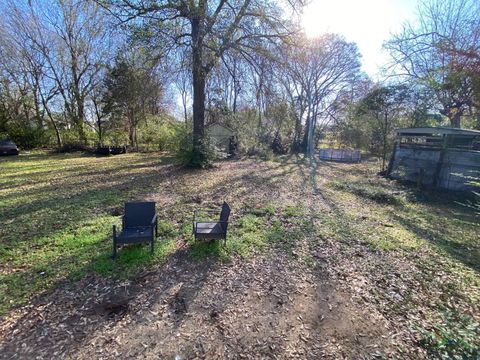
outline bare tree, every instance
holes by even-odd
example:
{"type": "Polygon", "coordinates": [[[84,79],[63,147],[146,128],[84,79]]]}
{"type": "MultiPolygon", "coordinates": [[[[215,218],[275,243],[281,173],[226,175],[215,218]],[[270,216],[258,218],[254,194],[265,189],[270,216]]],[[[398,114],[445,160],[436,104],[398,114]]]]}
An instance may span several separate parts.
{"type": "Polygon", "coordinates": [[[480,11],[480,3],[476,0],[430,0],[422,3],[419,8],[419,19],[414,23],[407,23],[401,32],[395,35],[385,45],[393,60],[391,68],[395,75],[413,79],[421,85],[429,88],[433,91],[440,106],[440,113],[448,117],[452,126],[460,127],[461,118],[472,104],[472,83],[470,78],[455,71],[455,67],[459,60],[459,54],[468,52],[479,47],[480,11]]]}
{"type": "Polygon", "coordinates": [[[191,74],[188,70],[191,66],[189,62],[186,58],[182,56],[182,58],[176,71],[175,76],[174,83],[178,90],[180,94],[182,104],[183,114],[184,120],[187,125],[189,117],[188,104],[190,97],[191,99],[192,87],[191,74]]]}
{"type": "MultiPolygon", "coordinates": [[[[193,143],[194,155],[191,163],[202,162],[204,158],[200,144],[203,136],[205,120],[205,92],[207,76],[223,56],[228,52],[232,50],[243,53],[247,56],[260,48],[265,41],[275,41],[292,33],[294,30],[282,15],[282,10],[278,3],[270,0],[233,0],[205,1],[207,0],[189,1],[183,0],[174,2],[166,0],[161,0],[145,2],[138,0],[108,0],[108,8],[124,21],[142,18],[151,24],[156,25],[157,35],[171,42],[174,48],[186,47],[191,55],[191,64],[193,95],[193,143]]],[[[296,8],[302,3],[290,2],[296,8]]]]}
{"type": "Polygon", "coordinates": [[[39,129],[43,129],[46,118],[55,132],[57,142],[57,146],[61,146],[62,142],[58,122],[52,114],[51,103],[58,94],[58,87],[49,75],[47,63],[42,53],[36,45],[34,34],[34,26],[25,13],[14,7],[10,15],[3,24],[0,35],[0,53],[3,60],[0,65],[4,79],[10,83],[10,89],[15,88],[14,92],[18,92],[23,109],[23,113],[28,123],[31,111],[39,129]],[[24,100],[31,97],[31,103],[24,100]]]}
{"type": "MultiPolygon", "coordinates": [[[[89,1],[71,0],[58,0],[52,1],[37,0],[25,4],[10,2],[10,15],[13,28],[30,47],[24,51],[30,56],[34,53],[40,60],[42,70],[40,75],[44,84],[48,78],[49,85],[54,82],[56,89],[53,93],[62,99],[62,104],[68,118],[76,130],[81,142],[86,143],[86,136],[84,128],[86,120],[85,109],[88,96],[98,82],[98,78],[103,66],[103,62],[108,61],[108,55],[112,50],[104,9],[98,5],[89,1]]],[[[44,96],[43,100],[48,100],[50,96],[44,96]]],[[[47,104],[43,101],[43,107],[47,104]]],[[[46,90],[49,94],[53,92],[46,90]]]]}
{"type": "Polygon", "coordinates": [[[284,61],[286,68],[287,81],[283,81],[290,99],[292,107],[297,108],[296,125],[296,141],[300,141],[301,122],[305,120],[302,145],[303,150],[310,155],[313,151],[315,130],[321,119],[328,119],[329,110],[340,92],[349,86],[352,80],[359,76],[360,68],[360,56],[356,44],[347,42],[338,35],[328,34],[315,39],[301,39],[297,41],[301,46],[286,49],[284,61]]]}

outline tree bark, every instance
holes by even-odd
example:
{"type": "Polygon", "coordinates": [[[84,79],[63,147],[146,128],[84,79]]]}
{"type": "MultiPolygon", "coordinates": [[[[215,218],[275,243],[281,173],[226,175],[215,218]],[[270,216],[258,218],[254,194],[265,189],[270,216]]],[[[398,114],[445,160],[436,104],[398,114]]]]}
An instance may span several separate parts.
{"type": "Polygon", "coordinates": [[[184,114],[185,125],[188,121],[188,117],[187,100],[187,92],[182,90],[182,96],[181,94],[182,100],[182,102],[184,114]]]}
{"type": "Polygon", "coordinates": [[[235,114],[237,111],[237,102],[239,94],[240,88],[240,84],[238,79],[237,78],[237,64],[236,59],[234,59],[233,68],[233,76],[232,74],[233,82],[233,101],[232,112],[235,114]]]}
{"type": "Polygon", "coordinates": [[[444,106],[444,107],[440,112],[442,115],[447,116],[450,122],[450,125],[455,128],[460,128],[461,126],[461,117],[463,113],[464,112],[459,109],[459,107],[451,106],[444,106]]]}
{"type": "Polygon", "coordinates": [[[55,132],[57,143],[57,147],[60,148],[61,148],[62,144],[62,141],[58,127],[49,109],[47,108],[45,103],[44,102],[44,107],[47,113],[47,117],[48,116],[53,127],[55,132]]]}
{"type": "Polygon", "coordinates": [[[49,119],[54,129],[56,137],[57,143],[57,147],[61,149],[62,143],[62,141],[59,129],[50,110],[48,106],[48,100],[44,97],[43,93],[40,92],[40,97],[43,107],[46,112],[49,119]]]}
{"type": "Polygon", "coordinates": [[[455,128],[460,128],[461,126],[461,111],[458,111],[458,110],[449,116],[450,123],[451,121],[451,126],[455,128]]]}
{"type": "MultiPolygon", "coordinates": [[[[298,112],[294,110],[295,111],[293,111],[295,118],[295,124],[294,137],[292,145],[292,151],[295,152],[300,152],[302,149],[302,129],[303,131],[302,123],[302,119],[304,112],[303,103],[300,99],[299,104],[299,108],[298,112]]],[[[293,100],[293,96],[291,96],[292,100],[291,101],[291,107],[295,110],[295,101],[293,100]]]]}
{"type": "MultiPolygon", "coordinates": [[[[81,94],[80,85],[80,78],[78,74],[78,64],[76,52],[74,48],[69,44],[69,48],[71,59],[70,58],[71,64],[71,73],[73,78],[72,89],[76,110],[75,114],[73,114],[75,126],[76,126],[80,142],[85,145],[87,144],[87,140],[86,135],[84,129],[84,123],[85,119],[84,112],[84,103],[85,97],[81,94]]],[[[73,36],[72,32],[69,28],[68,34],[68,38],[72,40],[73,36]]]]}
{"type": "Polygon", "coordinates": [[[204,154],[201,145],[201,141],[204,134],[205,110],[205,95],[206,73],[203,63],[203,24],[199,17],[195,17],[191,19],[192,39],[192,69],[193,91],[193,150],[192,159],[202,158],[204,154]]]}
{"type": "MultiPolygon", "coordinates": [[[[34,85],[32,90],[34,99],[34,103],[36,118],[39,129],[42,129],[44,124],[43,123],[43,116],[41,112],[40,106],[40,102],[38,94],[39,93],[39,89],[37,85],[34,85]]],[[[39,84],[39,80],[37,75],[35,75],[35,84],[39,84]]]]}
{"type": "Polygon", "coordinates": [[[135,120],[135,113],[133,109],[129,109],[128,112],[128,124],[129,130],[128,128],[129,134],[129,139],[130,145],[133,149],[135,146],[135,133],[136,129],[135,120]]]}
{"type": "Polygon", "coordinates": [[[385,112],[384,115],[384,127],[382,137],[383,144],[382,155],[382,173],[385,169],[387,148],[387,141],[388,121],[388,112],[385,112]]]}
{"type": "Polygon", "coordinates": [[[305,124],[305,129],[301,145],[302,152],[306,155],[307,155],[308,151],[308,138],[310,131],[310,115],[309,110],[310,112],[309,108],[307,111],[307,118],[305,124]]]}
{"type": "Polygon", "coordinates": [[[92,96],[92,101],[94,108],[96,119],[98,129],[97,133],[98,135],[99,145],[103,147],[103,135],[102,118],[103,116],[99,108],[96,96],[92,96]]]}
{"type": "Polygon", "coordinates": [[[84,107],[83,98],[81,101],[77,100],[77,104],[78,108],[77,114],[74,116],[76,117],[75,122],[77,129],[79,137],[81,143],[85,145],[87,144],[87,140],[84,128],[84,107]]]}

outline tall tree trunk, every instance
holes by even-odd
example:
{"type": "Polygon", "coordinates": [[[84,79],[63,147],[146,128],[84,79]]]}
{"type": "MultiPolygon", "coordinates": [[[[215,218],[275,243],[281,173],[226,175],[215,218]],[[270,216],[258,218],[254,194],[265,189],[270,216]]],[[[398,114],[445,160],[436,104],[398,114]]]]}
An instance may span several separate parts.
{"type": "Polygon", "coordinates": [[[205,154],[203,152],[201,144],[204,133],[205,111],[205,97],[206,71],[203,65],[203,25],[199,17],[191,18],[192,36],[192,69],[193,91],[193,143],[192,166],[199,166],[204,159],[205,154]]]}
{"type": "Polygon", "coordinates": [[[237,75],[237,63],[236,59],[234,59],[233,70],[233,76],[232,74],[233,80],[233,101],[232,112],[235,114],[237,111],[237,100],[239,95],[240,87],[239,80],[238,82],[237,75]]]}
{"type": "Polygon", "coordinates": [[[386,160],[387,152],[387,142],[388,122],[388,112],[385,112],[384,115],[384,126],[382,136],[383,147],[382,152],[382,167],[381,171],[383,172],[385,169],[386,160]]]}
{"type": "Polygon", "coordinates": [[[128,114],[129,112],[128,119],[128,123],[129,139],[130,145],[133,149],[135,146],[135,118],[134,111],[133,109],[129,109],[128,114]]]}
{"type": "Polygon", "coordinates": [[[184,114],[185,124],[188,122],[188,118],[187,101],[187,92],[182,90],[182,96],[181,94],[182,100],[182,102],[184,114]]]}
{"type": "Polygon", "coordinates": [[[313,154],[313,150],[312,145],[313,147],[314,121],[314,111],[312,108],[311,100],[310,97],[307,97],[307,117],[305,127],[305,132],[302,145],[305,155],[311,156],[313,154]]]}
{"type": "MultiPolygon", "coordinates": [[[[39,91],[38,86],[35,85],[33,89],[34,103],[37,125],[39,129],[42,129],[44,124],[43,123],[43,116],[40,107],[40,102],[38,94],[39,91]]],[[[39,79],[35,78],[35,81],[38,85],[38,80],[39,79]]]]}
{"type": "MultiPolygon", "coordinates": [[[[256,99],[259,119],[258,120],[258,134],[262,134],[261,130],[263,125],[262,114],[262,108],[263,110],[262,101],[263,80],[263,73],[259,74],[259,82],[258,87],[256,91],[256,99]]],[[[261,139],[257,139],[260,141],[261,143],[261,139]]]]}
{"type": "Polygon", "coordinates": [[[238,91],[238,86],[235,79],[234,81],[234,87],[233,102],[232,111],[235,115],[237,111],[237,107],[238,91]]]}
{"type": "Polygon", "coordinates": [[[301,147],[301,134],[302,130],[301,117],[300,115],[295,113],[295,129],[293,145],[293,151],[296,152],[300,151],[301,147]]]}
{"type": "Polygon", "coordinates": [[[301,145],[301,149],[304,154],[307,154],[308,150],[308,138],[310,130],[310,117],[309,110],[307,110],[307,118],[305,124],[305,129],[301,145]]]}
{"type": "Polygon", "coordinates": [[[450,122],[452,127],[456,128],[460,128],[461,126],[461,118],[462,114],[460,110],[459,112],[458,110],[454,112],[450,112],[449,117],[450,122]]]}
{"type": "Polygon", "coordinates": [[[55,122],[55,121],[51,120],[53,121],[51,121],[55,131],[57,143],[57,147],[60,148],[62,147],[62,141],[59,130],[55,122]]]}
{"type": "Polygon", "coordinates": [[[77,129],[78,135],[81,143],[85,145],[87,144],[87,140],[84,127],[84,107],[83,100],[79,101],[77,101],[78,110],[77,111],[75,122],[77,129]]]}
{"type": "Polygon", "coordinates": [[[101,121],[99,121],[98,124],[98,131],[99,145],[102,146],[103,146],[103,134],[101,121]]]}
{"type": "Polygon", "coordinates": [[[295,119],[294,136],[292,144],[292,149],[291,147],[292,152],[301,152],[302,142],[302,128],[303,130],[302,122],[303,112],[304,114],[303,108],[303,104],[298,100],[295,101],[292,95],[290,95],[291,99],[291,106],[295,119]],[[296,107],[296,101],[300,102],[298,105],[298,113],[296,107]]]}
{"type": "Polygon", "coordinates": [[[103,136],[102,117],[103,117],[100,110],[99,111],[98,103],[95,96],[92,98],[92,102],[93,102],[96,119],[98,130],[97,134],[98,134],[99,145],[102,146],[103,146],[103,136]]]}
{"type": "Polygon", "coordinates": [[[58,149],[62,146],[62,141],[59,129],[50,110],[50,109],[47,105],[47,101],[41,92],[40,93],[40,97],[42,104],[53,127],[55,132],[57,144],[58,149]]]}
{"type": "Polygon", "coordinates": [[[134,139],[136,151],[138,152],[139,148],[138,142],[137,129],[136,125],[135,124],[134,131],[134,139]]]}
{"type": "Polygon", "coordinates": [[[57,125],[54,119],[52,114],[49,109],[46,106],[44,102],[44,107],[46,111],[52,125],[54,129],[56,137],[57,142],[57,146],[59,149],[62,145],[62,142],[59,130],[57,125]]]}

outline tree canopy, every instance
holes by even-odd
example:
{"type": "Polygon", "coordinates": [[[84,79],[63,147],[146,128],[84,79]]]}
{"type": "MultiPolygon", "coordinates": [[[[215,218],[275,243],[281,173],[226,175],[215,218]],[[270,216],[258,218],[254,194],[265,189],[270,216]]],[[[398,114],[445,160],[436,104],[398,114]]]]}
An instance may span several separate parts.
{"type": "Polygon", "coordinates": [[[109,144],[127,144],[134,148],[165,148],[165,144],[173,144],[169,151],[188,151],[187,161],[194,166],[208,166],[211,145],[205,137],[205,127],[212,123],[220,123],[236,131],[241,153],[266,156],[270,153],[303,152],[310,155],[320,145],[358,147],[384,157],[391,147],[395,128],[399,126],[458,126],[480,128],[480,42],[479,3],[474,0],[428,0],[419,6],[418,19],[405,25],[384,44],[392,57],[384,79],[373,81],[361,69],[362,57],[357,45],[338,34],[328,33],[311,38],[303,33],[299,22],[303,1],[257,0],[176,1],[158,0],[38,0],[32,1],[8,0],[0,5],[5,15],[0,24],[0,136],[14,139],[22,147],[109,144]],[[388,101],[387,127],[376,105],[385,108],[388,101]],[[147,131],[163,131],[176,139],[153,136],[147,131]]]}

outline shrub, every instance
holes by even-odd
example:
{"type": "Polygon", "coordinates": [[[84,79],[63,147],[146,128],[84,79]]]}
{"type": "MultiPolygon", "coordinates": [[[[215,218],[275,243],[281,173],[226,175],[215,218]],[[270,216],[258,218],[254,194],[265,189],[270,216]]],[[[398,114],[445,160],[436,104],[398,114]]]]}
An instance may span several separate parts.
{"type": "Polygon", "coordinates": [[[186,132],[185,124],[178,121],[171,117],[163,115],[164,116],[153,116],[149,118],[146,123],[139,128],[138,135],[138,139],[139,143],[145,146],[147,150],[155,150],[173,152],[177,152],[182,139],[186,132]]]}
{"type": "Polygon", "coordinates": [[[51,131],[47,128],[41,127],[34,124],[29,124],[11,123],[6,126],[5,132],[0,133],[0,138],[8,138],[15,142],[18,147],[25,149],[30,149],[43,146],[50,144],[51,140],[53,139],[51,131]]]}
{"type": "Polygon", "coordinates": [[[204,136],[200,141],[196,149],[194,149],[191,133],[185,133],[182,137],[176,155],[178,162],[184,165],[196,168],[206,168],[211,166],[212,162],[215,157],[215,149],[210,142],[208,136],[204,136]]]}

